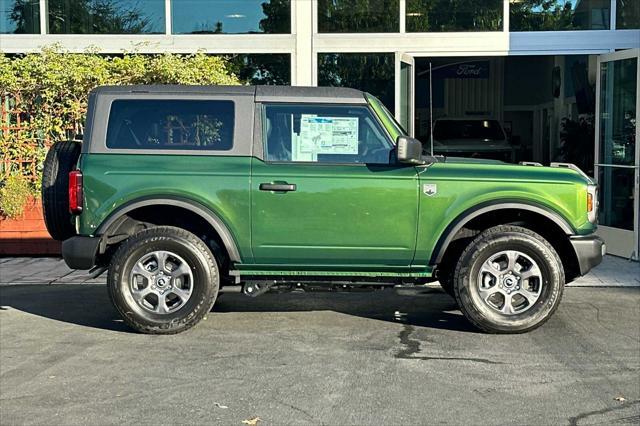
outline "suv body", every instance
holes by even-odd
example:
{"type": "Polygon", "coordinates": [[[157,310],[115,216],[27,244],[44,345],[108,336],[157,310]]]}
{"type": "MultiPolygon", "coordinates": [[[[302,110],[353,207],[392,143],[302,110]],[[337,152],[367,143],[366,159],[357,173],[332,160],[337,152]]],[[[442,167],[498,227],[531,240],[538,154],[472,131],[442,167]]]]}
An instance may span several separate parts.
{"type": "MultiPolygon", "coordinates": [[[[597,195],[592,180],[570,167],[540,167],[470,159],[420,157],[421,145],[412,142],[377,98],[356,90],[339,88],[132,86],[97,88],[90,96],[85,137],[74,173],[81,176],[80,205],[72,206],[75,234],[63,242],[63,257],[70,268],[102,270],[108,267],[112,299],[129,324],[143,332],[177,332],[200,320],[184,306],[164,319],[145,304],[157,296],[136,304],[137,282],[157,288],[165,275],[135,275],[136,264],[150,271],[162,265],[158,253],[145,261],[146,252],[173,253],[163,247],[149,234],[161,230],[184,230],[204,244],[184,240],[193,252],[210,253],[215,274],[197,278],[197,259],[190,261],[188,249],[167,267],[170,272],[182,262],[190,265],[192,274],[176,280],[189,280],[192,292],[199,281],[215,281],[215,295],[208,294],[209,310],[220,287],[241,285],[246,295],[258,294],[275,286],[303,287],[312,284],[327,287],[392,286],[413,291],[438,278],[471,321],[488,331],[521,332],[541,324],[557,306],[563,283],[587,272],[601,261],[605,245],[594,233],[597,195]],[[491,310],[500,311],[500,302],[474,310],[468,307],[465,268],[482,249],[481,244],[497,236],[522,247],[521,255],[510,263],[509,252],[489,253],[506,267],[470,279],[489,282],[489,288],[525,283],[526,269],[540,271],[537,290],[540,297],[546,281],[558,280],[548,302],[523,296],[529,313],[543,303],[555,306],[526,323],[526,312],[507,312],[483,322],[491,310]],[[536,241],[542,241],[549,253],[536,254],[536,241]],[[519,237],[531,239],[532,249],[517,244],[519,237]],[[553,256],[557,265],[545,269],[541,263],[553,256]],[[130,256],[138,256],[139,263],[128,266],[130,256]]],[[[72,178],[70,193],[79,188],[77,176],[72,178]]]]}
{"type": "Polygon", "coordinates": [[[510,144],[506,134],[498,120],[486,118],[441,118],[434,121],[434,152],[447,156],[469,156],[479,158],[490,158],[503,159],[511,162],[515,162],[515,154],[516,148],[510,144]]]}

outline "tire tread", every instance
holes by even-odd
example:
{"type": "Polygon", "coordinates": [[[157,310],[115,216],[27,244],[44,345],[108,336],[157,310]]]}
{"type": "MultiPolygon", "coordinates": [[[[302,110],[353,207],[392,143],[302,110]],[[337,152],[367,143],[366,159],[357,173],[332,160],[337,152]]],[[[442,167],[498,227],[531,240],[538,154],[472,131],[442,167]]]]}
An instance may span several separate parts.
{"type": "Polygon", "coordinates": [[[71,220],[71,216],[69,212],[68,193],[68,173],[75,167],[80,154],[81,146],[78,142],[68,141],[61,141],[53,144],[48,152],[44,162],[41,193],[42,197],[43,214],[48,232],[55,240],[62,241],[76,234],[75,228],[71,220]]]}

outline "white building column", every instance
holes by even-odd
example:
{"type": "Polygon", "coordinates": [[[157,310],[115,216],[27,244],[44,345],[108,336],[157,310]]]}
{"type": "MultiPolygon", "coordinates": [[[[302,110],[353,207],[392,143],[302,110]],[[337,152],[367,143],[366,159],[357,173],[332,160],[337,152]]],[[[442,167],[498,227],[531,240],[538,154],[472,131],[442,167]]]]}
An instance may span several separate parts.
{"type": "Polygon", "coordinates": [[[39,14],[40,30],[40,34],[43,35],[48,33],[48,5],[47,0],[39,0],[39,14]]]}
{"type": "Polygon", "coordinates": [[[295,36],[295,51],[292,56],[291,60],[292,74],[291,84],[295,86],[312,86],[314,81],[313,68],[313,43],[314,9],[317,1],[307,0],[292,0],[292,29],[295,36]]]}

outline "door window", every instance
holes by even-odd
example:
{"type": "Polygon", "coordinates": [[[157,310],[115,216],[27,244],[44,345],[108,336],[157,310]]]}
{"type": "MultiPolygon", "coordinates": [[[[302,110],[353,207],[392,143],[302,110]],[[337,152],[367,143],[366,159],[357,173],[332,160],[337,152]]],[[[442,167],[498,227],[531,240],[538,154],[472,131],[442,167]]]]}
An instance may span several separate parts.
{"type": "Polygon", "coordinates": [[[265,154],[267,161],[338,163],[388,164],[393,145],[379,124],[366,106],[330,105],[313,105],[270,104],[265,106],[264,123],[265,154]]]}

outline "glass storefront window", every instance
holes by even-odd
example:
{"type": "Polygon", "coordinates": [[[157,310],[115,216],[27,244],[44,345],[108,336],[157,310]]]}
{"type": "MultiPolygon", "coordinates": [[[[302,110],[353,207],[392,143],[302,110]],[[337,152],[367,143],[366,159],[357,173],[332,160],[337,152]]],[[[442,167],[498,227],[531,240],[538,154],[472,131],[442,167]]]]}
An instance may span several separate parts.
{"type": "Polygon", "coordinates": [[[243,81],[253,85],[291,85],[291,56],[288,54],[239,54],[229,57],[229,61],[232,71],[243,81]]]}
{"type": "Polygon", "coordinates": [[[458,31],[503,31],[503,0],[485,0],[480,2],[472,0],[407,0],[406,7],[406,32],[435,32],[458,31]]]}
{"type": "Polygon", "coordinates": [[[375,32],[399,32],[399,0],[317,0],[318,29],[319,33],[352,33],[375,32]]]}
{"type": "Polygon", "coordinates": [[[320,53],[318,57],[318,86],[331,86],[355,88],[370,93],[380,99],[390,111],[394,111],[394,86],[395,58],[394,54],[382,53],[369,53],[365,54],[347,53],[320,53]]]}
{"type": "Polygon", "coordinates": [[[48,9],[49,33],[56,34],[159,34],[165,32],[165,0],[139,0],[135,1],[117,0],[48,0],[48,9]]]}
{"type": "Polygon", "coordinates": [[[39,0],[0,0],[0,34],[36,34],[40,33],[40,25],[39,0]]]}
{"type": "Polygon", "coordinates": [[[616,29],[640,29],[640,1],[636,0],[616,0],[616,29]]]}
{"type": "Polygon", "coordinates": [[[290,0],[172,0],[172,33],[177,34],[219,34],[266,33],[291,33],[291,11],[290,0]]]}
{"type": "Polygon", "coordinates": [[[600,146],[599,167],[600,203],[599,224],[633,231],[634,203],[638,203],[634,195],[635,163],[637,113],[636,109],[637,89],[637,57],[601,63],[600,124],[600,146]]]}
{"type": "Polygon", "coordinates": [[[572,30],[608,30],[610,26],[610,0],[510,0],[510,31],[549,31],[572,30]]]}
{"type": "Polygon", "coordinates": [[[635,164],[636,108],[637,84],[637,61],[635,57],[618,61],[607,62],[601,63],[600,134],[600,163],[631,166],[635,164]]]}
{"type": "Polygon", "coordinates": [[[633,223],[634,215],[634,169],[607,167],[602,167],[599,170],[600,193],[598,221],[599,225],[623,229],[633,231],[634,227],[633,223]]]}

